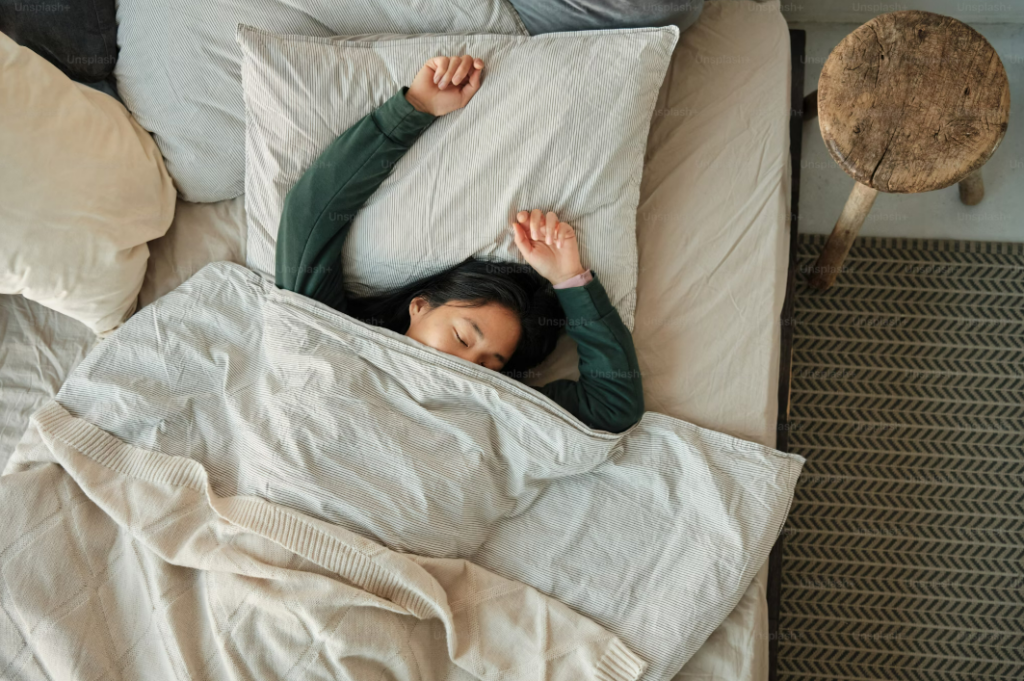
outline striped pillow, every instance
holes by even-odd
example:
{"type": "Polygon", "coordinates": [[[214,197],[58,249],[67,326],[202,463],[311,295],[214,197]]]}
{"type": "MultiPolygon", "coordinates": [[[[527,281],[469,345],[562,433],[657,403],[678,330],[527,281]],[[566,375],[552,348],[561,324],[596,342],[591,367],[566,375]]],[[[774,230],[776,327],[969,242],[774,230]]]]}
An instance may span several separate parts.
{"type": "Polygon", "coordinates": [[[118,58],[114,72],[119,96],[143,128],[152,133],[182,198],[190,202],[216,202],[242,194],[244,175],[244,111],[240,80],[241,53],[234,39],[238,22],[283,32],[322,36],[391,33],[480,33],[527,34],[514,9],[504,0],[450,0],[425,2],[416,0],[117,0],[117,36],[118,58]]]}
{"type": "Polygon", "coordinates": [[[583,265],[595,270],[627,326],[632,330],[637,272],[635,221],[647,135],[656,98],[679,33],[676,26],[549,34],[535,37],[494,35],[379,36],[376,40],[275,35],[240,25],[238,35],[243,54],[243,87],[246,104],[246,163],[245,196],[248,221],[247,264],[268,278],[273,276],[276,233],[287,191],[335,138],[409,82],[430,56],[468,53],[485,60],[482,88],[466,108],[438,118],[422,135],[355,217],[341,257],[347,288],[362,294],[390,289],[473,256],[499,261],[523,262],[508,226],[519,209],[553,210],[576,228],[583,265]]]}

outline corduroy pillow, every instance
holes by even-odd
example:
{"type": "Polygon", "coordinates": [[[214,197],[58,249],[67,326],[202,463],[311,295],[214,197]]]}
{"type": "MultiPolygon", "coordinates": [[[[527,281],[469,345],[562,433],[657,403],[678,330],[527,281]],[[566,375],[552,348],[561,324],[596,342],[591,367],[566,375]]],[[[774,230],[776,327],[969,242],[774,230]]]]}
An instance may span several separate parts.
{"type": "Polygon", "coordinates": [[[331,38],[279,35],[240,25],[238,35],[243,53],[243,87],[246,104],[246,209],[248,220],[247,265],[273,279],[277,230],[287,191],[335,138],[410,82],[427,59],[436,55],[471,54],[486,62],[481,89],[466,108],[435,119],[356,216],[341,256],[346,285],[362,294],[390,289],[473,256],[499,261],[523,262],[508,226],[518,210],[552,210],[576,228],[583,265],[596,271],[625,324],[632,329],[637,271],[635,220],[647,135],[657,95],[680,31],[674,26],[525,36],[480,35],[331,38]]]}
{"type": "Polygon", "coordinates": [[[147,265],[149,241],[164,236],[172,220],[176,193],[155,143],[116,99],[102,92],[74,82],[46,60],[0,33],[0,245],[0,293],[19,294],[78,320],[101,336],[115,329],[134,311],[147,265]]]}

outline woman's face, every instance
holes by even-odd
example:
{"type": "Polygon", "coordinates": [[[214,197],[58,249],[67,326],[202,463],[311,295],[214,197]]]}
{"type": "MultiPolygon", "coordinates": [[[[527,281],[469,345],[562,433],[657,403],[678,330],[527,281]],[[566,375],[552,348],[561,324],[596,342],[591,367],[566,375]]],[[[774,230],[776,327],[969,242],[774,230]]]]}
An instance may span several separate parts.
{"type": "Polygon", "coordinates": [[[458,303],[448,303],[432,309],[424,297],[416,297],[410,303],[410,325],[406,335],[430,347],[497,371],[501,369],[516,349],[521,332],[520,323],[514,313],[499,304],[491,303],[477,307],[468,307],[458,303]]]}

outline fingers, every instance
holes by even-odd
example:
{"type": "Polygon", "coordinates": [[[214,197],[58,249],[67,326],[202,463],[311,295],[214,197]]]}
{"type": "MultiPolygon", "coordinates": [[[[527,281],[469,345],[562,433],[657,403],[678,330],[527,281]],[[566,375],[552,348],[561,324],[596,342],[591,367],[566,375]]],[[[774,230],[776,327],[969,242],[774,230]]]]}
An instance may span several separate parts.
{"type": "Polygon", "coordinates": [[[462,63],[467,58],[455,56],[450,59],[447,68],[445,72],[438,82],[438,88],[442,90],[446,88],[458,70],[462,63]]]}
{"type": "Polygon", "coordinates": [[[564,242],[575,237],[574,229],[567,223],[559,221],[557,229],[557,237],[555,243],[556,248],[561,249],[564,242]]]}
{"type": "Polygon", "coordinates": [[[481,80],[481,75],[483,67],[483,61],[476,58],[473,62],[473,67],[468,78],[468,81],[462,89],[464,107],[479,89],[481,80]]]}
{"type": "Polygon", "coordinates": [[[452,85],[458,85],[463,82],[467,75],[474,66],[474,59],[467,55],[462,55],[461,62],[455,71],[451,80],[452,85]]]}
{"type": "Polygon", "coordinates": [[[553,211],[549,211],[546,215],[546,222],[544,238],[547,245],[551,246],[556,238],[557,237],[559,222],[557,215],[553,211]]]}
{"type": "Polygon", "coordinates": [[[530,254],[534,249],[533,244],[527,236],[524,225],[517,223],[513,223],[514,240],[516,245],[524,256],[530,254]]]}
{"type": "Polygon", "coordinates": [[[445,56],[440,56],[432,58],[427,62],[427,66],[433,70],[433,83],[443,90],[450,84],[455,85],[460,85],[469,80],[469,84],[475,88],[479,86],[479,73],[484,67],[484,63],[481,59],[466,55],[449,57],[445,56]]]}
{"type": "Polygon", "coordinates": [[[528,235],[531,241],[542,241],[548,245],[560,249],[565,242],[575,238],[575,230],[570,224],[559,220],[556,213],[550,211],[545,214],[537,208],[530,211],[519,211],[516,215],[517,224],[522,227],[524,235],[528,235]]]}
{"type": "Polygon", "coordinates": [[[434,68],[433,83],[436,85],[448,69],[450,61],[448,57],[443,56],[439,56],[431,59],[428,63],[432,65],[433,70],[434,68]]]}
{"type": "Polygon", "coordinates": [[[531,211],[530,218],[530,231],[531,239],[537,241],[542,238],[540,230],[543,228],[543,214],[540,210],[535,208],[531,211]]]}
{"type": "Polygon", "coordinates": [[[518,212],[516,216],[516,222],[517,232],[520,227],[524,237],[528,240],[532,239],[529,229],[530,212],[524,210],[518,212]]]}

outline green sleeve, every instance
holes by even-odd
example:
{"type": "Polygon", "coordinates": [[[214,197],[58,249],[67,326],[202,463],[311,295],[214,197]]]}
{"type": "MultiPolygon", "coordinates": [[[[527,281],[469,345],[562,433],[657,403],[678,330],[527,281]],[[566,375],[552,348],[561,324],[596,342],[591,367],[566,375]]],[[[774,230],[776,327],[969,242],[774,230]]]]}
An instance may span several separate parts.
{"type": "Polygon", "coordinates": [[[275,278],[277,287],[303,294],[344,312],[346,303],[341,266],[341,254],[343,243],[355,214],[386,178],[392,169],[420,135],[438,117],[417,110],[404,98],[408,87],[404,87],[382,105],[342,133],[319,157],[287,194],[279,226],[276,249],[275,278]]]}
{"type": "MultiPolygon", "coordinates": [[[[405,98],[406,86],[388,100],[343,133],[327,148],[287,194],[279,227],[275,266],[277,286],[303,294],[344,312],[346,304],[341,267],[341,249],[355,214],[389,174],[392,168],[436,117],[414,109],[405,98]]],[[[538,388],[591,427],[620,433],[640,419],[644,410],[641,379],[632,340],[595,274],[593,280],[584,286],[555,290],[567,316],[569,334],[578,343],[581,375],[580,381],[558,380],[538,388]]]]}
{"type": "Polygon", "coordinates": [[[642,380],[631,334],[610,302],[595,273],[592,280],[583,286],[555,290],[566,314],[568,334],[576,341],[578,348],[580,381],[557,380],[544,385],[538,389],[565,408],[591,428],[621,433],[640,420],[644,411],[642,380]]]}

